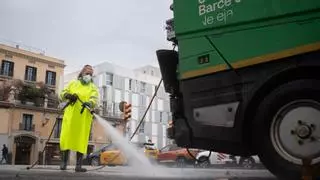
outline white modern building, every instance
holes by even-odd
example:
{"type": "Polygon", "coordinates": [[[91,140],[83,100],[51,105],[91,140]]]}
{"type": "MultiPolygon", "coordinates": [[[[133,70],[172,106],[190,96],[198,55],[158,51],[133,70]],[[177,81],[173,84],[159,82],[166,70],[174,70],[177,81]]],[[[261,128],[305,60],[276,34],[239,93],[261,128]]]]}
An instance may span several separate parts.
{"type": "MultiPolygon", "coordinates": [[[[99,87],[100,95],[100,107],[103,115],[112,118],[119,118],[121,114],[119,108],[119,104],[122,100],[132,104],[132,117],[127,126],[126,133],[127,137],[131,137],[134,131],[138,125],[145,112],[152,97],[161,78],[161,74],[159,68],[151,66],[146,66],[136,69],[129,69],[106,62],[95,66],[94,67],[94,82],[99,87]]],[[[149,139],[151,139],[159,149],[163,147],[169,142],[166,136],[166,130],[168,122],[171,117],[169,106],[169,96],[165,92],[162,83],[158,92],[145,118],[145,120],[132,140],[134,142],[145,142],[149,139]]],[[[76,78],[79,72],[79,71],[64,76],[65,85],[72,79],[76,78]]]]}

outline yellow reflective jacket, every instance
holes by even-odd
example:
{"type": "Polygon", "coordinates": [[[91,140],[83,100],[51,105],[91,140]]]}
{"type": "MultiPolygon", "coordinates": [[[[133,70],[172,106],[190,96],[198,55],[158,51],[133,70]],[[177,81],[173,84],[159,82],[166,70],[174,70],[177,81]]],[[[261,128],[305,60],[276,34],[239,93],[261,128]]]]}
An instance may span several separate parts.
{"type": "MultiPolygon", "coordinates": [[[[78,100],[72,105],[70,105],[65,109],[63,117],[60,138],[60,148],[63,152],[63,150],[70,150],[84,154],[87,154],[87,149],[89,138],[90,133],[91,125],[93,118],[92,114],[86,108],[81,115],[82,103],[78,100]]],[[[80,99],[84,102],[91,102],[92,106],[96,106],[99,94],[97,88],[94,83],[84,84],[79,80],[73,80],[64,88],[60,95],[60,97],[63,101],[67,100],[63,97],[67,93],[73,94],[76,93],[80,99]]]]}

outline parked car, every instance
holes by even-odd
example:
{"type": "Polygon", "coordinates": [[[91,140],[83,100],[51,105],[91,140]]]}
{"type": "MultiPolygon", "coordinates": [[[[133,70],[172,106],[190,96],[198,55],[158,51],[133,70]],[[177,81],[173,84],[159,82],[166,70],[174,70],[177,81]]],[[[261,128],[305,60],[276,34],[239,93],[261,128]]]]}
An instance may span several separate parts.
{"type": "Polygon", "coordinates": [[[101,165],[116,166],[121,166],[126,165],[128,164],[128,160],[125,155],[121,150],[115,147],[113,149],[109,149],[101,153],[100,158],[100,163],[101,165]]]}
{"type": "Polygon", "coordinates": [[[210,151],[204,151],[197,154],[196,159],[199,160],[195,162],[195,166],[202,168],[207,168],[211,166],[219,166],[228,167],[232,166],[237,167],[243,167],[249,169],[255,168],[261,166],[260,159],[256,156],[243,157],[239,156],[235,156],[217,152],[211,152],[211,154],[209,158],[210,151]]]}
{"type": "Polygon", "coordinates": [[[154,143],[151,143],[150,142],[142,144],[144,145],[144,153],[149,160],[153,163],[156,163],[158,158],[159,150],[155,147],[154,143]]]}
{"type": "Polygon", "coordinates": [[[108,144],[104,146],[103,146],[97,150],[87,155],[86,158],[85,158],[89,165],[95,166],[99,166],[100,164],[100,157],[101,153],[103,153],[105,151],[110,150],[115,148],[115,145],[113,144],[108,144]]]}
{"type": "MultiPolygon", "coordinates": [[[[87,159],[93,167],[94,166],[104,165],[111,166],[119,166],[126,165],[128,164],[130,160],[129,161],[123,152],[114,144],[110,144],[108,145],[103,147],[97,151],[96,151],[92,153],[87,156],[87,159]]],[[[147,143],[139,145],[140,144],[133,144],[136,148],[142,151],[150,160],[150,161],[154,162],[157,157],[158,151],[156,148],[151,148],[153,144],[147,143]]]]}
{"type": "Polygon", "coordinates": [[[193,149],[189,149],[189,151],[193,156],[193,157],[188,153],[186,148],[183,148],[179,147],[175,144],[171,144],[162,148],[159,152],[157,158],[157,162],[160,164],[175,165],[179,167],[184,167],[188,164],[193,164],[195,163],[195,159],[194,159],[199,152],[199,150],[193,149]]]}

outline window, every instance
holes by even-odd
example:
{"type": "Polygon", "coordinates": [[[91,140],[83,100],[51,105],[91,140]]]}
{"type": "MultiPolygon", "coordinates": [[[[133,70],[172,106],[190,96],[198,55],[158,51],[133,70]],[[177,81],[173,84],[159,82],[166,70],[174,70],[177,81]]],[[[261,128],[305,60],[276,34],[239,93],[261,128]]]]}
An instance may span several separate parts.
{"type": "Polygon", "coordinates": [[[152,135],[158,135],[158,125],[156,124],[152,124],[152,135]]]}
{"type": "Polygon", "coordinates": [[[132,94],[132,105],[134,106],[138,106],[139,104],[139,95],[137,94],[132,94]]]}
{"type": "Polygon", "coordinates": [[[132,107],[132,119],[137,120],[139,119],[138,108],[134,107],[132,107]]]}
{"type": "Polygon", "coordinates": [[[106,92],[105,90],[107,98],[108,101],[112,101],[113,94],[112,90],[113,92],[112,87],[108,86],[106,88],[106,92]]]}
{"type": "Polygon", "coordinates": [[[166,152],[170,150],[168,149],[172,146],[169,145],[167,146],[166,146],[161,149],[161,152],[166,152]]]}
{"type": "Polygon", "coordinates": [[[156,137],[152,137],[152,141],[154,144],[155,149],[157,146],[158,148],[158,138],[156,137]]]}
{"type": "Polygon", "coordinates": [[[0,74],[4,76],[8,76],[13,77],[14,65],[14,63],[9,61],[3,60],[1,65],[1,69],[0,74]]]}
{"type": "Polygon", "coordinates": [[[130,82],[129,79],[126,78],[125,81],[125,90],[129,90],[129,88],[130,84],[129,86],[130,82]]]}
{"type": "Polygon", "coordinates": [[[166,141],[166,137],[163,137],[163,146],[165,146],[167,142],[166,141]]]}
{"type": "Polygon", "coordinates": [[[32,131],[33,127],[32,121],[33,119],[33,115],[29,114],[23,114],[23,120],[22,124],[23,130],[28,131],[32,131]]]}
{"type": "Polygon", "coordinates": [[[114,113],[114,104],[110,101],[105,102],[107,103],[106,108],[106,109],[107,112],[105,113],[112,114],[114,113]]]}
{"type": "MultiPolygon", "coordinates": [[[[155,97],[152,102],[151,110],[152,108],[152,110],[156,110],[157,98],[155,97]]],[[[151,98],[150,102],[152,100],[151,98]]]]}
{"type": "Polygon", "coordinates": [[[37,72],[37,68],[29,66],[26,66],[25,73],[25,80],[28,81],[36,81],[37,72]]]}
{"type": "Polygon", "coordinates": [[[148,110],[145,117],[145,121],[148,122],[150,121],[150,110],[148,110]]]}
{"type": "Polygon", "coordinates": [[[115,103],[120,103],[122,98],[121,97],[121,91],[116,89],[115,90],[115,103]]]}
{"type": "Polygon", "coordinates": [[[136,121],[131,121],[131,133],[135,133],[134,132],[136,128],[136,121]]]}
{"type": "Polygon", "coordinates": [[[146,100],[146,97],[143,95],[139,95],[140,97],[139,106],[142,107],[147,107],[145,106],[146,102],[145,104],[146,100]]]}
{"type": "Polygon", "coordinates": [[[102,152],[109,150],[117,150],[117,148],[114,144],[110,144],[102,148],[101,149],[102,152]]]}
{"type": "Polygon", "coordinates": [[[175,151],[180,149],[182,149],[175,144],[172,144],[169,149],[169,151],[175,151]]]}
{"type": "Polygon", "coordinates": [[[100,87],[102,86],[98,86],[99,81],[98,83],[98,77],[96,76],[92,76],[92,79],[93,83],[99,87],[100,87]]]}
{"type": "Polygon", "coordinates": [[[152,111],[151,117],[152,116],[151,118],[152,122],[156,122],[156,111],[152,111]]]}
{"type": "Polygon", "coordinates": [[[132,90],[132,79],[130,79],[129,82],[129,90],[132,90]]]}
{"type": "Polygon", "coordinates": [[[162,122],[162,120],[163,112],[159,112],[159,121],[162,122]]]}
{"type": "Polygon", "coordinates": [[[140,91],[141,93],[145,93],[146,91],[146,83],[142,82],[141,81],[141,86],[140,91]]]}
{"type": "Polygon", "coordinates": [[[157,106],[158,104],[158,109],[159,111],[163,111],[164,110],[163,106],[163,102],[164,103],[162,99],[158,99],[158,103],[157,106]]]}
{"type": "Polygon", "coordinates": [[[112,105],[112,112],[113,116],[120,116],[121,114],[121,112],[119,108],[119,103],[117,103],[113,102],[112,105]]]}
{"type": "Polygon", "coordinates": [[[55,127],[54,136],[54,138],[60,138],[61,129],[62,125],[62,119],[58,118],[60,119],[57,119],[57,123],[55,127]]]}
{"type": "Polygon", "coordinates": [[[148,107],[150,102],[150,97],[148,96],[146,96],[146,107],[148,107]]]}
{"type": "Polygon", "coordinates": [[[167,128],[164,124],[162,127],[163,131],[163,137],[166,137],[167,133],[167,128]]]}
{"type": "Polygon", "coordinates": [[[145,127],[145,121],[143,121],[140,126],[139,129],[139,133],[144,133],[145,127]]]}
{"type": "Polygon", "coordinates": [[[152,69],[151,71],[151,75],[153,76],[154,75],[154,71],[152,69]]]}
{"type": "Polygon", "coordinates": [[[106,73],[106,85],[108,85],[112,86],[113,84],[113,74],[109,73],[106,73]]]}
{"type": "Polygon", "coordinates": [[[103,74],[100,74],[98,77],[98,86],[101,87],[103,86],[103,74]]]}
{"type": "Polygon", "coordinates": [[[55,86],[56,84],[56,72],[48,71],[46,71],[46,84],[49,85],[55,86]]]}
{"type": "Polygon", "coordinates": [[[163,112],[162,115],[162,123],[167,124],[168,122],[169,117],[169,113],[167,112],[163,112]]]}
{"type": "Polygon", "coordinates": [[[129,92],[125,92],[125,96],[124,100],[127,102],[130,102],[129,96],[129,92]]]}

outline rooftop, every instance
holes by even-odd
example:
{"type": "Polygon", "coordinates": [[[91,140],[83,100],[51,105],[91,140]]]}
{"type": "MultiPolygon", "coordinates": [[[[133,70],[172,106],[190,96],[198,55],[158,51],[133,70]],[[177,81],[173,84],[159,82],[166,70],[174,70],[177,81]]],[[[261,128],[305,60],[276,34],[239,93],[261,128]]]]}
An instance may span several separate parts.
{"type": "Polygon", "coordinates": [[[20,45],[16,45],[16,47],[14,47],[4,44],[0,43],[0,51],[4,52],[9,55],[24,56],[38,59],[39,60],[46,61],[51,63],[55,63],[56,65],[65,67],[65,63],[64,60],[63,60],[56,58],[44,55],[44,53],[42,52],[38,53],[30,51],[31,50],[26,50],[21,48],[20,45]]]}

